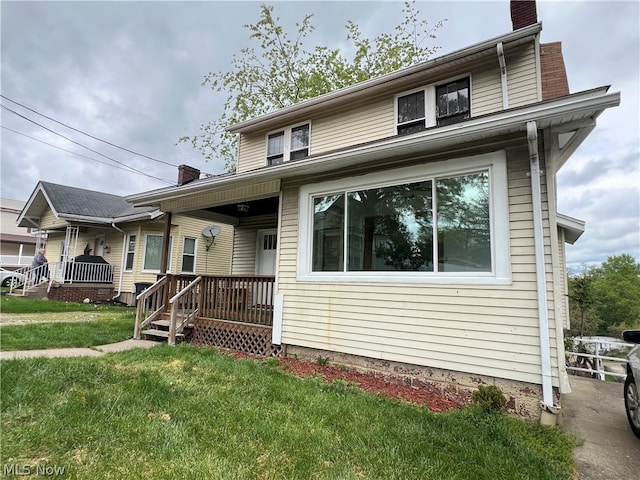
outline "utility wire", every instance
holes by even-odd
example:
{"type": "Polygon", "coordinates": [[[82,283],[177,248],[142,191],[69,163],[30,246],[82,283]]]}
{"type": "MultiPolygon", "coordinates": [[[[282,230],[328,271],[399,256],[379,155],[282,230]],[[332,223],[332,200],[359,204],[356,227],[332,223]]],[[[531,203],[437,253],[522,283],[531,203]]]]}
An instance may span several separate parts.
{"type": "Polygon", "coordinates": [[[8,101],[34,113],[38,115],[72,130],[80,133],[98,141],[105,143],[113,147],[121,149],[128,152],[148,159],[157,162],[170,166],[177,167],[179,166],[177,165],[145,155],[117,145],[105,140],[101,139],[90,134],[61,122],[39,112],[16,101],[9,98],[4,95],[0,94],[0,97],[8,101]]]}
{"type": "MultiPolygon", "coordinates": [[[[46,145],[60,150],[80,157],[118,169],[132,173],[138,173],[136,172],[131,172],[130,169],[111,164],[104,161],[100,160],[69,150],[63,148],[53,144],[44,141],[40,139],[36,138],[2,125],[0,125],[0,128],[4,129],[36,141],[46,145]]],[[[173,184],[173,182],[165,179],[160,179],[169,184],[173,184]]]]}
{"type": "Polygon", "coordinates": [[[126,164],[101,153],[86,146],[67,137],[48,128],[9,108],[4,105],[0,105],[0,107],[52,133],[63,138],[72,143],[80,146],[90,151],[122,166],[132,171],[140,174],[166,183],[173,184],[173,182],[168,182],[165,180],[158,177],[153,176],[149,174],[136,169],[126,164]]]}
{"type": "MultiPolygon", "coordinates": [[[[40,116],[72,130],[109,145],[115,148],[118,148],[138,156],[160,163],[178,168],[178,165],[177,165],[142,154],[120,146],[92,135],[81,130],[54,119],[16,101],[7,97],[4,95],[0,94],[0,97],[10,102],[34,113],[40,116]]],[[[211,175],[204,172],[201,172],[206,175],[211,175]]]]}

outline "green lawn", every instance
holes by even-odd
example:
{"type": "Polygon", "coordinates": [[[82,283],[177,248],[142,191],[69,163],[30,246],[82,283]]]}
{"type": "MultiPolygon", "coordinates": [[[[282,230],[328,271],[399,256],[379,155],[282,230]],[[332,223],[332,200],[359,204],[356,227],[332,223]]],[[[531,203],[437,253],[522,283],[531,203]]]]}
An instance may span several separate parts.
{"type": "Polygon", "coordinates": [[[572,479],[572,440],[559,430],[501,415],[488,416],[469,408],[444,414],[433,414],[425,408],[365,393],[341,381],[329,385],[316,376],[302,380],[286,374],[275,361],[238,360],[209,349],[197,349],[188,345],[173,347],[161,345],[148,350],[138,349],[100,357],[10,360],[2,361],[0,398],[2,438],[1,465],[27,465],[32,472],[48,467],[64,468],[64,479],[315,479],[509,479],[572,479]]]}
{"type": "Polygon", "coordinates": [[[5,325],[0,328],[0,349],[4,351],[72,347],[90,347],[122,341],[132,337],[135,323],[135,309],[126,307],[38,300],[22,297],[0,296],[0,309],[3,321],[15,314],[20,314],[20,320],[26,325],[5,325]],[[63,321],[72,319],[76,321],[63,321]]]}

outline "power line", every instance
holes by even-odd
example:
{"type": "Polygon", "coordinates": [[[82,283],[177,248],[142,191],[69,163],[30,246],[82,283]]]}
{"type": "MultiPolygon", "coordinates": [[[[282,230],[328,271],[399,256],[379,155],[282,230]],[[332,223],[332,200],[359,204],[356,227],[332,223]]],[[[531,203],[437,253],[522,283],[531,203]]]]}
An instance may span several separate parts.
{"type": "Polygon", "coordinates": [[[151,178],[164,182],[166,182],[166,180],[151,175],[136,169],[124,163],[110,157],[90,148],[63,135],[50,129],[19,113],[9,108],[4,105],[0,105],[1,108],[6,110],[58,136],[72,143],[80,146],[96,154],[101,156],[126,168],[132,171],[151,178]]]}
{"type": "Polygon", "coordinates": [[[118,148],[138,156],[140,156],[153,161],[178,168],[178,165],[177,165],[142,154],[120,146],[94,136],[90,134],[61,122],[39,112],[16,101],[9,98],[4,95],[0,94],[0,97],[8,101],[47,119],[63,126],[77,132],[87,136],[93,139],[104,143],[116,148],[118,148]]]}
{"type": "MultiPolygon", "coordinates": [[[[108,166],[114,168],[133,173],[137,173],[138,172],[133,172],[128,168],[126,168],[115,165],[90,157],[86,156],[70,150],[68,150],[53,144],[51,144],[40,139],[36,138],[2,125],[0,125],[0,128],[10,131],[17,134],[39,142],[46,145],[60,150],[95,162],[103,164],[108,166]]],[[[159,179],[168,184],[173,185],[173,182],[165,179],[159,179]]]]}

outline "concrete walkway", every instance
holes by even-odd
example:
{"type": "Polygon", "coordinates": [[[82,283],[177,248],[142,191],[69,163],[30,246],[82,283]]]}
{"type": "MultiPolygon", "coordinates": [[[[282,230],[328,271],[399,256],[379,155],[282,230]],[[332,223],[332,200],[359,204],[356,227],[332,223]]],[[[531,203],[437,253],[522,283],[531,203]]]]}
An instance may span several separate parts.
{"type": "Polygon", "coordinates": [[[632,433],[626,417],[622,383],[606,382],[584,377],[570,376],[572,393],[563,395],[559,424],[563,430],[574,435],[582,444],[574,449],[574,455],[579,473],[578,480],[640,480],[640,440],[632,433]]]}
{"type": "Polygon", "coordinates": [[[130,339],[121,342],[88,348],[61,348],[38,350],[14,351],[0,351],[0,360],[45,357],[51,358],[56,357],[98,356],[103,355],[106,353],[123,351],[135,348],[149,348],[159,344],[157,342],[146,340],[136,340],[130,339]]]}

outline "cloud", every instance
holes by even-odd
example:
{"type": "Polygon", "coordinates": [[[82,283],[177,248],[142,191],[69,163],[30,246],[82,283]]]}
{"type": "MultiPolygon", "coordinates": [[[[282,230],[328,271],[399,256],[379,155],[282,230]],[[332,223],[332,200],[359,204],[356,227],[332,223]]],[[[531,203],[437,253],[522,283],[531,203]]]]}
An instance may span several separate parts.
{"type": "MultiPolygon", "coordinates": [[[[177,178],[177,165],[188,164],[209,173],[222,173],[223,162],[205,162],[200,153],[187,144],[175,144],[181,136],[199,134],[200,126],[219,117],[226,95],[201,86],[205,73],[229,70],[233,55],[254,44],[243,26],[259,20],[260,2],[2,2],[1,30],[2,60],[2,94],[58,120],[100,138],[170,164],[156,162],[106,145],[28,112],[30,118],[123,164],[173,183],[177,178]]],[[[640,60],[639,2],[538,2],[538,18],[543,22],[542,42],[561,41],[572,92],[610,84],[612,91],[622,91],[622,106],[602,113],[596,128],[558,175],[558,207],[561,212],[587,221],[587,231],[568,252],[569,263],[599,261],[618,251],[638,252],[638,200],[640,136],[639,64],[640,60]]],[[[25,200],[40,180],[125,195],[166,186],[161,180],[121,170],[121,166],[3,110],[1,114],[2,130],[1,197],[25,200]],[[80,155],[76,155],[32,140],[37,139],[80,155]]],[[[312,13],[315,30],[305,41],[309,50],[318,44],[340,49],[345,56],[351,54],[345,24],[349,19],[357,24],[365,36],[374,37],[403,21],[403,2],[334,1],[274,2],[275,13],[292,34],[306,13],[312,13]]],[[[511,31],[508,1],[486,2],[417,2],[417,7],[431,23],[448,18],[431,44],[441,46],[441,55],[511,31]]],[[[3,100],[3,104],[27,114],[3,100]]]]}

